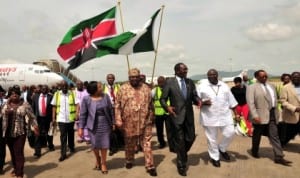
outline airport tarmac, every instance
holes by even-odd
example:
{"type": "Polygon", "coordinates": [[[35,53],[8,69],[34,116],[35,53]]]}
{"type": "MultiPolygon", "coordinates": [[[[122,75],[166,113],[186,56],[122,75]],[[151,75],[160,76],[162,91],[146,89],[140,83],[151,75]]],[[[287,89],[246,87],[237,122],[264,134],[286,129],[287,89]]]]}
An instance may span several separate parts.
{"type": "MultiPolygon", "coordinates": [[[[300,174],[300,137],[298,136],[287,145],[284,149],[285,158],[293,162],[289,168],[281,165],[275,164],[273,160],[273,152],[271,147],[267,138],[263,137],[261,141],[260,152],[261,158],[255,159],[248,153],[251,145],[251,137],[236,136],[227,150],[232,158],[228,163],[221,159],[221,168],[213,167],[209,160],[206,139],[202,128],[198,122],[199,110],[195,108],[195,118],[197,139],[189,153],[188,160],[188,168],[187,177],[200,178],[297,178],[300,174]]],[[[42,151],[42,157],[37,159],[33,156],[34,150],[30,148],[26,142],[25,151],[25,166],[24,170],[26,178],[92,178],[96,177],[115,178],[142,178],[151,177],[146,172],[144,166],[144,158],[141,152],[137,154],[134,167],[129,170],[124,167],[124,151],[121,151],[112,156],[108,156],[107,166],[109,171],[107,175],[104,175],[99,171],[92,170],[94,166],[95,160],[93,154],[85,143],[76,143],[76,152],[68,157],[65,161],[59,163],[58,158],[60,157],[59,140],[59,133],[55,136],[54,143],[57,149],[53,152],[48,152],[45,147],[42,151]]],[[[157,144],[157,136],[152,136],[154,160],[157,167],[158,178],[177,178],[181,177],[177,172],[175,159],[177,155],[170,153],[167,147],[163,149],[158,149],[157,144]]],[[[0,176],[4,178],[9,178],[11,169],[9,151],[6,158],[7,162],[4,168],[5,174],[0,176]]]]}

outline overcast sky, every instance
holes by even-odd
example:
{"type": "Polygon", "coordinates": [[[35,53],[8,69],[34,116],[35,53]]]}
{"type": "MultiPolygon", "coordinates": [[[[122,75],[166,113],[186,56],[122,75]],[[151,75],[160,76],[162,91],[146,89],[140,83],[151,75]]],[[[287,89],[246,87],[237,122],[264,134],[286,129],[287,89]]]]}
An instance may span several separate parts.
{"type": "MultiPolygon", "coordinates": [[[[189,68],[188,76],[206,73],[208,69],[213,68],[226,71],[234,71],[244,69],[265,69],[268,73],[280,75],[285,72],[300,71],[300,0],[294,0],[159,0],[121,0],[121,7],[125,30],[141,28],[157,9],[165,5],[163,16],[161,32],[159,43],[155,75],[170,75],[174,74],[173,67],[177,62],[185,62],[189,68]]],[[[56,59],[66,66],[57,53],[56,49],[67,31],[78,22],[96,15],[116,5],[118,1],[108,0],[0,0],[0,7],[0,63],[31,63],[40,59],[56,59]]],[[[97,58],[84,64],[72,71],[76,75],[83,80],[105,80],[106,73],[114,73],[117,80],[127,80],[127,67],[126,56],[107,55],[101,58],[97,58]]],[[[144,74],[151,77],[155,52],[133,54],[129,56],[130,66],[140,68],[144,74]]],[[[118,32],[122,32],[120,15],[118,10],[116,17],[118,32]]],[[[155,24],[155,44],[156,44],[160,15],[155,24]]]]}

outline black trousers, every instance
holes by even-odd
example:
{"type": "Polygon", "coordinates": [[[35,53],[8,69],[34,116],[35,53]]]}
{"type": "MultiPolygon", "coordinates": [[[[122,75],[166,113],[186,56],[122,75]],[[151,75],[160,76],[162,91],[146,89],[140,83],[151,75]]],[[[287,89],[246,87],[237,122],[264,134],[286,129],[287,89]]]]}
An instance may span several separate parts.
{"type": "Polygon", "coordinates": [[[16,177],[23,177],[24,171],[25,156],[24,155],[24,148],[26,139],[26,135],[20,135],[22,136],[12,137],[8,137],[6,138],[6,142],[10,151],[11,157],[12,162],[16,177]]]}
{"type": "Polygon", "coordinates": [[[5,163],[6,151],[6,142],[4,138],[2,136],[2,119],[0,119],[0,170],[2,170],[5,163]]]}
{"type": "Polygon", "coordinates": [[[268,136],[268,138],[272,147],[274,152],[275,158],[280,158],[284,156],[278,133],[278,130],[275,118],[275,112],[273,108],[270,112],[270,120],[268,124],[253,124],[254,128],[252,140],[252,150],[251,148],[252,153],[257,154],[259,149],[259,146],[262,134],[263,135],[268,136]]]}
{"type": "Polygon", "coordinates": [[[177,155],[177,168],[186,168],[187,166],[187,157],[188,159],[187,153],[190,149],[194,142],[195,138],[195,128],[193,124],[192,125],[185,120],[182,124],[176,124],[173,122],[171,122],[170,130],[171,129],[172,130],[172,134],[173,138],[171,140],[174,151],[177,155]]]}
{"type": "Polygon", "coordinates": [[[289,143],[290,140],[294,139],[297,135],[298,134],[300,134],[300,122],[293,124],[281,122],[280,124],[279,122],[278,128],[279,136],[282,146],[284,146],[289,143]]]}
{"type": "Polygon", "coordinates": [[[68,123],[66,123],[58,122],[58,124],[60,132],[61,151],[61,156],[66,156],[67,150],[67,143],[70,150],[74,150],[75,145],[74,140],[74,122],[68,123]]]}
{"type": "Polygon", "coordinates": [[[45,146],[48,146],[49,150],[50,149],[54,148],[53,140],[53,136],[49,136],[48,133],[50,126],[50,122],[51,122],[48,118],[38,116],[40,117],[37,117],[38,126],[40,131],[40,135],[37,137],[35,145],[35,152],[36,154],[40,154],[41,152],[41,148],[45,146]]]}
{"type": "Polygon", "coordinates": [[[120,129],[116,128],[114,128],[116,129],[112,131],[110,135],[110,149],[109,147],[110,152],[115,153],[122,148],[124,148],[125,143],[124,142],[124,138],[123,133],[120,129]]]}
{"type": "Polygon", "coordinates": [[[155,121],[156,129],[157,137],[158,141],[161,146],[165,145],[166,143],[164,139],[164,125],[169,116],[170,115],[163,114],[165,115],[155,115],[155,121]]]}

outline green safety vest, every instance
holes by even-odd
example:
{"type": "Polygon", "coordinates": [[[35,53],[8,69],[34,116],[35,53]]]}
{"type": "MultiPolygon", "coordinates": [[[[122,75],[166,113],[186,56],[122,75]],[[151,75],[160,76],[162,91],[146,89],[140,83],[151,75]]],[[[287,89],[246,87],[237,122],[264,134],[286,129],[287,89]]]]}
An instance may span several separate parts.
{"type": "MultiPolygon", "coordinates": [[[[70,114],[69,115],[69,119],[71,122],[75,121],[76,117],[76,108],[75,99],[75,95],[73,91],[68,91],[68,96],[69,110],[70,114]]],[[[58,92],[55,92],[54,96],[56,99],[56,113],[57,117],[56,118],[60,117],[59,116],[60,108],[60,103],[61,91],[56,91],[58,92]]]]}
{"type": "MultiPolygon", "coordinates": [[[[155,115],[163,115],[167,113],[163,108],[160,103],[160,101],[159,101],[162,94],[162,90],[161,88],[157,86],[158,87],[155,87],[154,103],[155,113],[155,115]]],[[[167,102],[168,105],[170,105],[169,99],[167,102]]]]}

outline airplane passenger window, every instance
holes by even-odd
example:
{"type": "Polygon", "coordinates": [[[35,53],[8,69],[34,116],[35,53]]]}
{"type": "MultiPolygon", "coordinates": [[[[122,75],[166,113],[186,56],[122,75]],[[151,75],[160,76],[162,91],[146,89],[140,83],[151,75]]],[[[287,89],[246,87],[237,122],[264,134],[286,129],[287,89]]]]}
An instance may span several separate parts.
{"type": "Polygon", "coordinates": [[[39,73],[39,71],[38,70],[34,70],[35,73],[39,73]]]}

